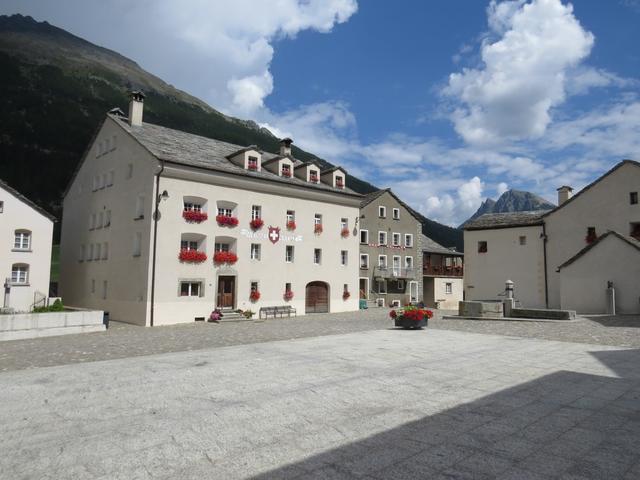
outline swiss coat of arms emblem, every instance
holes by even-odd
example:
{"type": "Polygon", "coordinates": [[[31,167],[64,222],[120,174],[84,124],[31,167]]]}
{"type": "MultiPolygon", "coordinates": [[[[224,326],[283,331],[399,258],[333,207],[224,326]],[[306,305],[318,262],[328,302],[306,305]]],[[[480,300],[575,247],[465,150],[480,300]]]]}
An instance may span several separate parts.
{"type": "Polygon", "coordinates": [[[278,242],[280,238],[280,229],[279,227],[275,227],[269,226],[268,229],[268,236],[270,241],[274,244],[278,242]]]}

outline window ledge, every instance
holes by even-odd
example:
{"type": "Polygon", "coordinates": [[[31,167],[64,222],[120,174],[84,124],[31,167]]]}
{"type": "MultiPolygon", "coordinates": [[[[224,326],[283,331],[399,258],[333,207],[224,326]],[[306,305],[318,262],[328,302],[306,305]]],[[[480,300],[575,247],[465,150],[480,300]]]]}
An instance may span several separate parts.
{"type": "Polygon", "coordinates": [[[28,283],[14,283],[10,282],[10,286],[11,288],[16,287],[30,287],[30,284],[28,283]]]}
{"type": "Polygon", "coordinates": [[[10,251],[15,252],[22,252],[31,253],[32,251],[32,249],[17,249],[15,248],[10,251]]]}
{"type": "Polygon", "coordinates": [[[141,216],[134,217],[134,219],[132,220],[136,221],[144,219],[144,215],[139,215],[141,216]]]}
{"type": "Polygon", "coordinates": [[[132,256],[135,258],[140,257],[141,257],[141,254],[133,254],[132,256]]]}

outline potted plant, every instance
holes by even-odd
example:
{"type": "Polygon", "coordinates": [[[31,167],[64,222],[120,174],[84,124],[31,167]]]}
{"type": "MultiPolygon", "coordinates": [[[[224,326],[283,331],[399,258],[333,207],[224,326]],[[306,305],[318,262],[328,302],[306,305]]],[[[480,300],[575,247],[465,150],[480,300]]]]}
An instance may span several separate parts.
{"type": "Polygon", "coordinates": [[[192,210],[184,210],[182,215],[187,222],[200,223],[208,219],[208,214],[204,212],[192,210]]]}
{"type": "Polygon", "coordinates": [[[287,230],[288,230],[292,231],[296,229],[296,222],[293,220],[289,220],[288,222],[287,220],[286,226],[287,230]]]}
{"type": "Polygon", "coordinates": [[[323,229],[322,224],[318,223],[314,225],[314,233],[318,235],[322,233],[323,231],[323,229]]]}
{"type": "Polygon", "coordinates": [[[237,218],[232,216],[221,215],[217,215],[216,218],[216,222],[221,226],[227,226],[232,227],[237,226],[239,222],[237,218]]]}
{"type": "Polygon", "coordinates": [[[347,238],[348,237],[350,233],[348,228],[347,227],[343,227],[341,231],[341,235],[343,238],[347,238]]]}
{"type": "Polygon", "coordinates": [[[348,290],[343,292],[343,300],[346,300],[350,298],[350,292],[348,290]]]}
{"type": "Polygon", "coordinates": [[[420,329],[424,326],[428,326],[428,319],[433,317],[433,313],[431,310],[420,308],[410,305],[396,311],[397,310],[391,310],[389,314],[390,318],[392,318],[396,327],[401,327],[405,329],[420,329]]]}
{"type": "Polygon", "coordinates": [[[286,290],[284,293],[283,297],[285,301],[288,301],[292,300],[294,296],[294,292],[291,290],[286,290]]]}
{"type": "Polygon", "coordinates": [[[201,263],[206,261],[207,257],[206,253],[196,250],[185,249],[181,249],[178,257],[181,262],[194,263],[201,263]]]}
{"type": "Polygon", "coordinates": [[[264,221],[260,218],[256,218],[250,221],[250,228],[253,230],[257,230],[261,228],[264,224],[264,221]]]}
{"type": "Polygon", "coordinates": [[[256,312],[254,312],[250,310],[244,310],[246,311],[242,311],[242,314],[245,318],[250,319],[252,318],[255,313],[256,312]]]}
{"type": "Polygon", "coordinates": [[[237,262],[238,258],[236,254],[232,252],[219,251],[214,253],[214,264],[221,264],[225,263],[230,264],[234,264],[237,262]]]}
{"type": "Polygon", "coordinates": [[[261,295],[260,296],[260,292],[257,290],[252,290],[249,297],[252,302],[255,302],[259,300],[261,295]]]}

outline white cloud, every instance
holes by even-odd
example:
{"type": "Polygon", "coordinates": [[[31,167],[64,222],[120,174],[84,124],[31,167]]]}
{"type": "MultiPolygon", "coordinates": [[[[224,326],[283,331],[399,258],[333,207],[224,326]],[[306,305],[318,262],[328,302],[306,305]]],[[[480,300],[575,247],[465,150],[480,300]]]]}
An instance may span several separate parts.
{"type": "Polygon", "coordinates": [[[484,185],[480,178],[476,176],[461,184],[457,189],[455,197],[448,193],[440,196],[431,196],[427,198],[424,209],[424,213],[431,218],[448,223],[455,221],[459,223],[473,214],[481,204],[484,185]]]}
{"type": "Polygon", "coordinates": [[[501,182],[497,185],[496,190],[496,194],[498,197],[502,195],[504,193],[509,190],[508,184],[504,182],[501,182]]]}
{"type": "Polygon", "coordinates": [[[491,35],[500,37],[494,41],[486,38],[481,48],[482,68],[468,69],[450,75],[448,84],[443,93],[458,102],[452,117],[456,130],[467,142],[475,144],[494,144],[508,140],[541,137],[551,120],[550,109],[564,102],[566,95],[566,74],[590,53],[594,40],[593,35],[583,29],[573,14],[572,5],[563,5],[560,0],[534,0],[530,3],[516,1],[499,3],[493,0],[487,10],[491,35]]]}

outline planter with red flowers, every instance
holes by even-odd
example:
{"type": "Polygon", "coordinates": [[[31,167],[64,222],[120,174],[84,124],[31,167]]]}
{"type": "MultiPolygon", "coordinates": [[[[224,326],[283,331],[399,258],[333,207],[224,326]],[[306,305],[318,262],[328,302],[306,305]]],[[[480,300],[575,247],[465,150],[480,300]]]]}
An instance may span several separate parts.
{"type": "Polygon", "coordinates": [[[255,302],[259,300],[261,295],[259,291],[257,290],[252,290],[249,297],[252,302],[255,302]]]}
{"type": "Polygon", "coordinates": [[[314,227],[314,234],[319,235],[323,232],[323,229],[322,224],[315,224],[314,227]]]}
{"type": "Polygon", "coordinates": [[[183,218],[188,222],[196,223],[200,223],[208,219],[207,213],[199,211],[189,210],[184,210],[182,214],[183,218]]]}
{"type": "Polygon", "coordinates": [[[247,169],[251,171],[257,171],[258,169],[258,165],[255,163],[250,163],[249,165],[248,163],[247,169]]]}
{"type": "Polygon", "coordinates": [[[405,329],[420,329],[423,327],[428,325],[428,320],[433,317],[433,312],[431,310],[419,308],[414,306],[407,306],[402,309],[395,310],[391,310],[389,314],[390,318],[392,318],[396,327],[401,327],[405,329]]]}
{"type": "Polygon", "coordinates": [[[232,216],[221,215],[217,215],[216,217],[216,221],[220,226],[224,226],[233,227],[237,226],[239,222],[237,218],[232,216]]]}
{"type": "Polygon", "coordinates": [[[341,233],[340,232],[341,237],[345,238],[349,237],[350,231],[349,233],[349,229],[347,227],[343,227],[345,228],[342,228],[341,233]]]}
{"type": "Polygon", "coordinates": [[[287,170],[282,170],[282,177],[291,178],[292,174],[291,175],[291,171],[287,170]]]}
{"type": "Polygon", "coordinates": [[[283,297],[285,301],[289,301],[293,299],[294,295],[294,292],[290,290],[286,290],[284,293],[283,297]]]}
{"type": "Polygon", "coordinates": [[[181,262],[192,263],[201,263],[207,260],[207,256],[205,252],[201,252],[197,250],[181,249],[179,253],[178,257],[181,262]]]}
{"type": "Polygon", "coordinates": [[[292,220],[288,220],[290,221],[287,221],[286,226],[287,230],[294,231],[296,228],[296,222],[292,220]]]}
{"type": "Polygon", "coordinates": [[[250,228],[255,231],[256,230],[258,230],[263,227],[264,223],[264,221],[260,218],[256,218],[250,221],[250,228]]]}
{"type": "Polygon", "coordinates": [[[238,258],[236,254],[232,252],[219,251],[214,253],[213,262],[218,265],[223,264],[234,264],[237,262],[238,258]]]}
{"type": "Polygon", "coordinates": [[[349,299],[351,294],[350,293],[349,291],[344,291],[342,297],[344,301],[345,299],[345,301],[349,299]]]}

